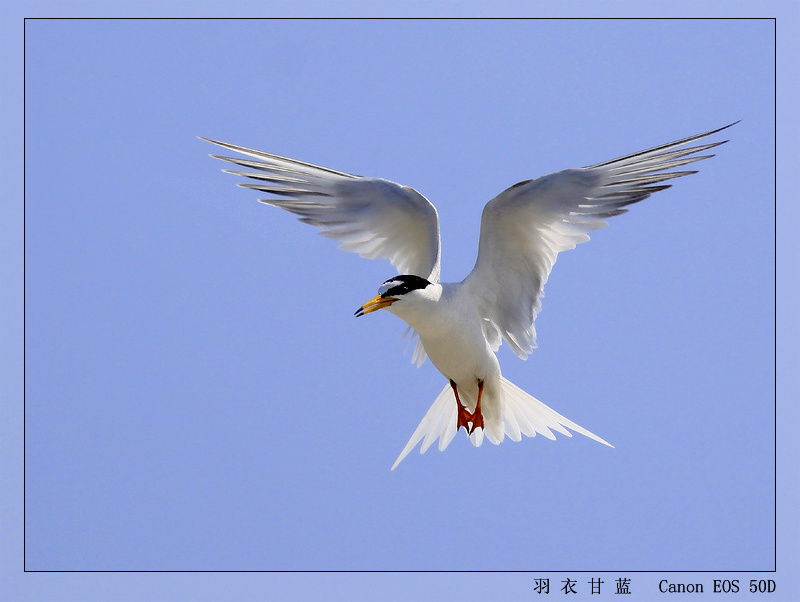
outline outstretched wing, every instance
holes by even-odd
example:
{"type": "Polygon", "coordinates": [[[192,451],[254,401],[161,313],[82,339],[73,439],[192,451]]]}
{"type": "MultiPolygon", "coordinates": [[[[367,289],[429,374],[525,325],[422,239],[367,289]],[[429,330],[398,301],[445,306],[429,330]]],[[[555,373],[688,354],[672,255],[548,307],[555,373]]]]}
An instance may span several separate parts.
{"type": "Polygon", "coordinates": [[[652,194],[671,186],[661,183],[697,171],[665,171],[713,156],[696,154],[722,144],[726,141],[681,148],[690,143],[735,125],[731,125],[585,168],[570,169],[519,183],[504,191],[485,206],[482,216],[478,259],[464,285],[479,301],[484,321],[484,333],[495,350],[504,338],[519,357],[524,359],[536,345],[534,321],[540,308],[544,285],[559,253],[589,239],[588,233],[608,225],[604,220],[626,212],[626,206],[643,200],[652,194]]]}
{"type": "Polygon", "coordinates": [[[227,173],[247,177],[258,182],[238,185],[284,198],[269,197],[260,202],[284,209],[300,216],[300,221],[320,228],[322,235],[340,242],[340,248],[371,259],[389,259],[400,274],[413,274],[437,283],[440,276],[440,242],[437,210],[427,199],[411,188],[383,179],[361,177],[300,161],[213,140],[201,138],[218,146],[255,158],[251,159],[211,156],[255,171],[222,170],[227,173]]]}

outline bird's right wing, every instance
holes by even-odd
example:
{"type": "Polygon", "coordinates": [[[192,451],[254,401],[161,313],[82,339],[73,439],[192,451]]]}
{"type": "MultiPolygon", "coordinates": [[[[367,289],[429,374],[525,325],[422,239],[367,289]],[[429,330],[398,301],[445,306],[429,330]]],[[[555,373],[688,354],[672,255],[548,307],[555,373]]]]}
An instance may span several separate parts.
{"type": "Polygon", "coordinates": [[[440,240],[437,210],[427,199],[411,188],[383,179],[361,177],[304,162],[243,147],[202,138],[224,148],[256,159],[211,156],[255,171],[222,170],[228,173],[246,177],[259,182],[238,185],[286,198],[269,197],[260,202],[281,208],[300,216],[300,221],[320,228],[322,235],[340,242],[340,248],[373,259],[389,259],[400,273],[420,276],[432,282],[438,282],[440,275],[440,240]]]}

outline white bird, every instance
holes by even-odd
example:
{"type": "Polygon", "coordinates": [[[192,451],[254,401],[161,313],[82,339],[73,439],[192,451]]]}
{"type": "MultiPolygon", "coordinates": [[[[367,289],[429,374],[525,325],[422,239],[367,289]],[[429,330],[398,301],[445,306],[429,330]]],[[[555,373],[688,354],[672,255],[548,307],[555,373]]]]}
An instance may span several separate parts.
{"type": "Polygon", "coordinates": [[[421,454],[438,438],[440,450],[444,450],[462,426],[473,444],[480,447],[484,436],[497,445],[507,436],[515,441],[540,434],[555,440],[554,430],[571,437],[567,428],[610,446],[606,441],[564,417],[502,377],[496,352],[504,339],[522,360],[536,347],[534,321],[540,309],[544,286],[559,253],[590,239],[588,233],[608,225],[605,219],[627,212],[626,207],[670,186],[662,183],[697,171],[667,171],[714,155],[696,155],[728,140],[684,148],[687,144],[730,127],[734,124],[584,168],[569,169],[515,184],[487,203],[482,213],[478,256],[472,272],[461,282],[440,283],[440,235],[436,208],[414,189],[383,179],[362,177],[280,156],[208,139],[202,139],[255,159],[210,156],[256,171],[222,171],[258,181],[238,185],[284,198],[261,198],[261,202],[298,214],[300,221],[320,228],[322,235],[341,242],[340,248],[373,259],[388,259],[400,273],[379,286],[378,294],[357,310],[356,317],[384,309],[404,320],[418,338],[412,360],[421,366],[426,356],[448,381],[394,463],[392,471],[421,439],[421,454]]]}

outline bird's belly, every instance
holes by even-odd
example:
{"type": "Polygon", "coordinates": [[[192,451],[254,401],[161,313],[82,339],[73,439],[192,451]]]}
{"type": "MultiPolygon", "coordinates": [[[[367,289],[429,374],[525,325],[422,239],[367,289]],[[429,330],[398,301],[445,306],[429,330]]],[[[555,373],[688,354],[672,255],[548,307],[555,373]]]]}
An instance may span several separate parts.
{"type": "Polygon", "coordinates": [[[422,343],[431,362],[447,379],[455,381],[457,385],[465,387],[475,387],[478,380],[484,380],[500,374],[500,369],[498,360],[481,333],[479,337],[462,332],[458,333],[452,332],[439,336],[427,337],[421,337],[422,343]]]}
{"type": "Polygon", "coordinates": [[[460,402],[472,412],[476,408],[479,388],[478,384],[480,380],[487,386],[483,398],[484,414],[494,420],[501,415],[496,405],[498,399],[495,393],[495,387],[501,377],[499,362],[481,334],[480,340],[462,336],[436,337],[423,337],[422,341],[429,358],[435,367],[450,381],[455,383],[458,391],[460,402]]]}

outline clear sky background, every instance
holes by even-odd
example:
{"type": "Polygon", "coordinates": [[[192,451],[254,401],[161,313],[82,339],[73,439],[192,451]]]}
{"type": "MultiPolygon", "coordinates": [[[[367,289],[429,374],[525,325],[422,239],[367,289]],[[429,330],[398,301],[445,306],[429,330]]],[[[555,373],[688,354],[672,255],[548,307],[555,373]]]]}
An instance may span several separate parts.
{"type": "MultiPolygon", "coordinates": [[[[578,579],[584,595],[591,576],[632,577],[634,594],[654,593],[658,577],[633,571],[750,571],[731,578],[774,578],[775,556],[775,40],[772,20],[29,20],[25,26],[25,568],[29,571],[506,570],[521,574],[5,574],[14,599],[199,599],[203,598],[530,599],[536,576],[578,579]],[[612,450],[580,436],[530,439],[473,449],[462,432],[445,452],[411,453],[393,473],[388,470],[445,381],[429,362],[417,370],[401,338],[406,325],[384,312],[356,320],[352,314],[394,270],[346,253],[288,214],[262,205],[213,159],[205,136],[412,186],[436,204],[441,219],[444,281],[462,280],[475,262],[481,207],[508,185],[564,168],[588,165],[737,121],[713,159],[594,234],[592,241],[558,257],[537,322],[539,347],[525,363],[502,347],[503,375],[553,408],[614,444],[612,450]]],[[[797,557],[797,376],[784,365],[778,420],[781,501],[778,586],[789,592],[798,582],[786,569],[797,557]]],[[[22,474],[21,347],[5,346],[5,476],[19,484],[22,474]]],[[[4,502],[7,509],[5,571],[22,570],[20,496],[4,502]]],[[[21,243],[22,191],[18,169],[2,200],[12,241],[21,243]]],[[[21,298],[9,294],[4,327],[14,345],[21,345],[21,298]]],[[[21,44],[22,16],[66,15],[43,3],[41,11],[17,12],[4,24],[21,44]]],[[[8,281],[21,286],[21,246],[6,243],[8,281]]],[[[20,121],[3,153],[6,166],[20,167],[20,121]]],[[[18,87],[23,73],[7,56],[3,80],[18,87]]],[[[711,584],[710,574],[672,574],[660,578],[711,584]]],[[[797,337],[794,316],[780,330],[797,337]]],[[[20,101],[17,87],[3,104],[20,101]]]]}

